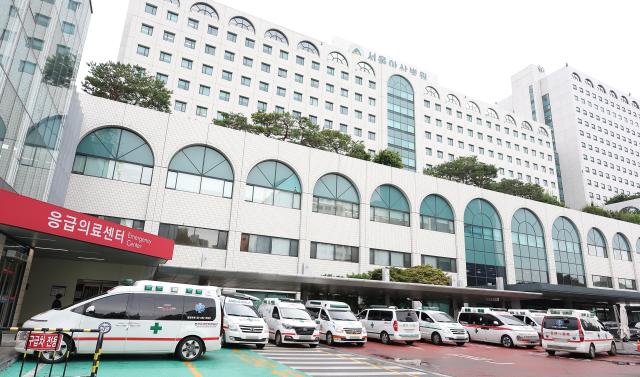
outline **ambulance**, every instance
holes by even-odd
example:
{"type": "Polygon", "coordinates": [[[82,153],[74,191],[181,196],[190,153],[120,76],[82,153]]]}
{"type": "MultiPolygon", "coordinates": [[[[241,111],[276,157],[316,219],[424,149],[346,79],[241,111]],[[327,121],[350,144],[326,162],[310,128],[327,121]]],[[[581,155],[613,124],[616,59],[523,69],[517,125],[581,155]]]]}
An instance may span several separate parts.
{"type": "Polygon", "coordinates": [[[549,309],[543,321],[542,327],[543,329],[542,346],[549,355],[553,356],[558,351],[586,354],[590,359],[594,358],[598,352],[606,352],[610,355],[616,355],[617,351],[613,335],[606,331],[598,321],[596,315],[584,310],[562,309],[549,309]]]}
{"type": "Polygon", "coordinates": [[[315,300],[308,300],[305,305],[308,312],[318,321],[320,337],[325,341],[327,345],[334,345],[334,343],[351,343],[363,346],[366,342],[367,338],[367,334],[366,330],[361,323],[352,312],[349,305],[343,302],[315,300]]]}
{"type": "Polygon", "coordinates": [[[463,307],[458,315],[458,322],[465,327],[469,335],[470,341],[496,343],[508,348],[516,346],[523,346],[531,349],[540,343],[539,334],[534,329],[512,315],[505,309],[481,308],[463,307]]]}
{"type": "Polygon", "coordinates": [[[260,316],[254,307],[253,301],[258,299],[248,295],[236,293],[226,294],[223,290],[223,296],[221,297],[222,307],[222,329],[220,337],[222,345],[231,344],[253,344],[259,349],[263,349],[268,342],[269,336],[269,329],[265,321],[260,316]]]}
{"type": "MultiPolygon", "coordinates": [[[[202,286],[152,281],[137,281],[132,285],[115,287],[103,295],[63,308],[49,310],[33,317],[24,323],[24,327],[35,328],[101,329],[104,334],[102,353],[153,354],[175,354],[177,358],[186,361],[195,361],[207,351],[215,351],[220,349],[220,333],[221,327],[218,288],[210,286],[202,286]]],[[[60,350],[53,352],[42,352],[39,356],[42,362],[55,363],[64,361],[69,353],[86,354],[94,354],[98,333],[75,333],[65,332],[60,350]]],[[[22,353],[26,344],[28,332],[18,332],[16,340],[15,350],[22,353]]]]}
{"type": "Polygon", "coordinates": [[[463,326],[447,313],[436,310],[417,310],[416,313],[418,315],[421,338],[425,340],[429,340],[436,345],[440,345],[444,343],[462,346],[469,341],[469,335],[463,326]]]}
{"type": "Polygon", "coordinates": [[[515,317],[522,321],[533,328],[537,331],[540,337],[542,336],[542,322],[547,312],[542,310],[524,309],[509,309],[509,313],[510,313],[515,317]]]}
{"type": "Polygon", "coordinates": [[[408,345],[412,345],[414,341],[420,340],[419,321],[414,309],[399,309],[394,306],[372,305],[368,308],[359,313],[358,317],[363,325],[367,330],[368,336],[379,340],[384,344],[388,344],[392,342],[403,342],[408,345]]]}
{"type": "Polygon", "coordinates": [[[284,344],[307,344],[312,348],[318,347],[320,333],[319,335],[318,324],[311,317],[307,311],[303,303],[299,300],[280,298],[265,298],[259,308],[258,311],[269,327],[269,339],[273,339],[278,347],[284,344]]]}

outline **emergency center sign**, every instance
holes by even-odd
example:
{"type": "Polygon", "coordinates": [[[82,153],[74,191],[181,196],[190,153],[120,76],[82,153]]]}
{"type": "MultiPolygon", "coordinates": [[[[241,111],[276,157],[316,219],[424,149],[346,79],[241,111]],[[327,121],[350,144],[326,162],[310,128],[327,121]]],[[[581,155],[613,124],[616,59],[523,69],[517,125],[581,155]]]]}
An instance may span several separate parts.
{"type": "Polygon", "coordinates": [[[67,209],[0,189],[0,224],[29,230],[40,233],[48,234],[122,250],[167,260],[172,259],[174,242],[168,239],[67,209]]]}

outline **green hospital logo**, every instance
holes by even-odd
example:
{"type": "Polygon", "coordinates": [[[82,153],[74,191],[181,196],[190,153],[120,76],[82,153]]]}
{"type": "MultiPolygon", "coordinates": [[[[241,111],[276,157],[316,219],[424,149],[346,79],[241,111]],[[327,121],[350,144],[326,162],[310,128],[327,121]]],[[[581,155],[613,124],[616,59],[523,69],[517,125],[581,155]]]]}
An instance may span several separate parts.
{"type": "Polygon", "coordinates": [[[160,330],[162,330],[162,328],[158,322],[156,322],[152,327],[151,325],[150,330],[153,331],[154,335],[157,335],[160,330]]]}

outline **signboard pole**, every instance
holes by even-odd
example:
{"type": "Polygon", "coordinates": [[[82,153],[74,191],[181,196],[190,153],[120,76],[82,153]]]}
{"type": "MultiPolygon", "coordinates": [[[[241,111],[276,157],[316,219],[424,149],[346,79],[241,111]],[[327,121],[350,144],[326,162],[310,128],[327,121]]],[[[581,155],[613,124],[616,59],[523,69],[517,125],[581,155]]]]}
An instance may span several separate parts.
{"type": "MultiPolygon", "coordinates": [[[[64,365],[62,377],[65,377],[69,358],[70,348],[68,345],[65,356],[65,363],[64,365]]],[[[71,339],[73,339],[74,335],[74,331],[71,331],[71,335],[70,333],[71,339]]]]}

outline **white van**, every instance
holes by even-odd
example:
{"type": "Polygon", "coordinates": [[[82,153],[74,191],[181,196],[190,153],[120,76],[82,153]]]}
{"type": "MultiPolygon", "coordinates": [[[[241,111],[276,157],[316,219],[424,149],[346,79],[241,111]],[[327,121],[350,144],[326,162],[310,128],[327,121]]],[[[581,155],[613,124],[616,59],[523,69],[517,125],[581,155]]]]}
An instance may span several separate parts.
{"type": "Polygon", "coordinates": [[[260,316],[253,305],[252,296],[237,293],[225,295],[223,291],[222,302],[222,329],[220,337],[222,345],[231,344],[255,344],[257,349],[263,349],[268,342],[269,336],[269,329],[265,321],[260,316]]]}
{"type": "MultiPolygon", "coordinates": [[[[164,353],[173,353],[182,360],[191,361],[198,359],[205,351],[220,350],[220,308],[217,287],[200,286],[152,281],[139,281],[130,286],[117,286],[105,294],[65,308],[50,310],[35,316],[24,323],[24,327],[41,328],[104,329],[102,353],[137,353],[141,354],[164,353]]],[[[65,332],[60,350],[56,352],[41,352],[40,357],[43,362],[62,362],[67,356],[67,352],[82,354],[94,354],[98,335],[94,333],[75,333],[65,332]]],[[[27,332],[20,332],[17,336],[15,350],[22,353],[25,347],[27,332]]]]}
{"type": "Polygon", "coordinates": [[[421,338],[425,340],[429,340],[434,344],[439,345],[443,343],[454,344],[462,346],[469,341],[469,336],[463,326],[457,322],[448,313],[436,310],[417,310],[416,313],[419,319],[419,325],[421,338]]]}
{"type": "Polygon", "coordinates": [[[319,330],[321,338],[325,340],[327,345],[332,345],[335,343],[353,343],[362,346],[366,343],[367,337],[367,332],[361,323],[351,311],[350,306],[346,303],[334,301],[308,300],[305,305],[306,309],[315,319],[319,320],[319,330]]]}
{"type": "Polygon", "coordinates": [[[547,311],[538,310],[524,309],[510,309],[509,312],[511,314],[515,317],[522,321],[536,330],[540,337],[542,336],[542,322],[547,311]]]}
{"type": "Polygon", "coordinates": [[[373,305],[359,313],[358,317],[365,328],[369,337],[380,339],[383,344],[388,344],[393,341],[400,341],[410,345],[415,341],[420,340],[420,335],[418,317],[413,309],[398,309],[393,306],[383,306],[373,305]]]}
{"type": "Polygon", "coordinates": [[[265,298],[259,308],[258,311],[266,322],[269,328],[269,339],[273,339],[276,345],[281,346],[286,343],[292,343],[307,344],[312,348],[318,347],[319,342],[319,333],[317,323],[311,317],[300,300],[271,298],[265,298]]]}
{"type": "Polygon", "coordinates": [[[542,346],[549,355],[555,355],[555,351],[561,351],[587,354],[589,358],[593,359],[597,352],[607,352],[612,356],[617,353],[616,345],[613,338],[613,335],[604,329],[593,314],[584,310],[562,309],[549,309],[543,321],[543,329],[542,346]]]}
{"type": "Polygon", "coordinates": [[[537,332],[532,328],[512,315],[505,309],[479,308],[463,307],[458,315],[458,322],[464,326],[469,335],[470,341],[481,342],[487,342],[501,344],[505,347],[524,346],[528,348],[532,348],[539,344],[540,340],[537,332]]]}

